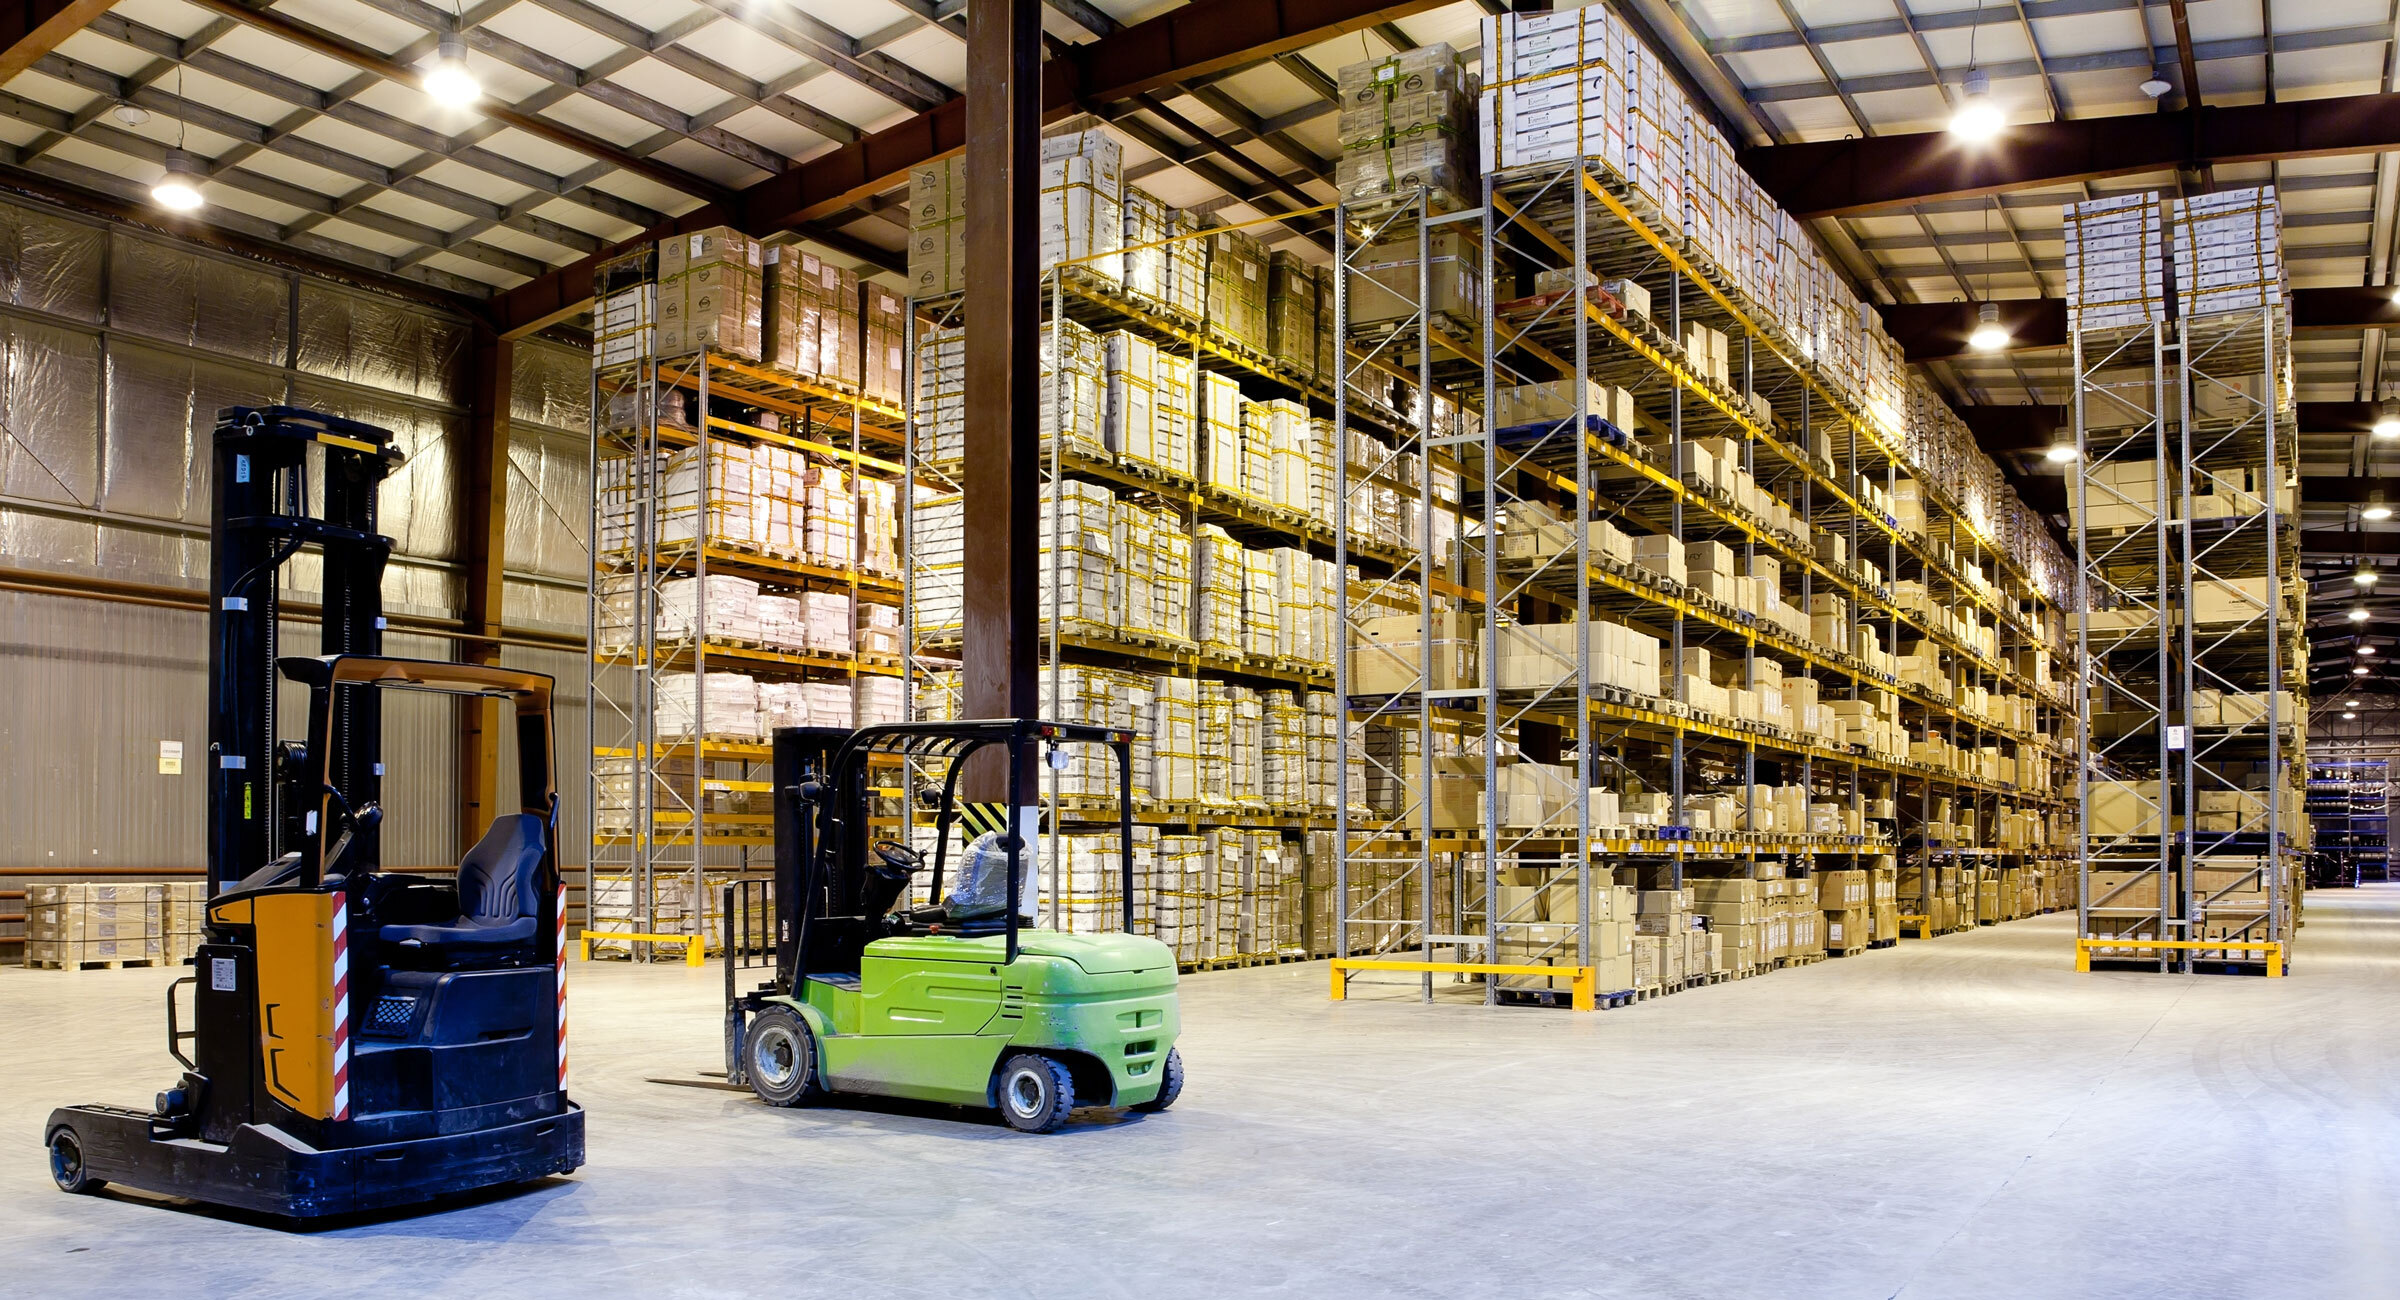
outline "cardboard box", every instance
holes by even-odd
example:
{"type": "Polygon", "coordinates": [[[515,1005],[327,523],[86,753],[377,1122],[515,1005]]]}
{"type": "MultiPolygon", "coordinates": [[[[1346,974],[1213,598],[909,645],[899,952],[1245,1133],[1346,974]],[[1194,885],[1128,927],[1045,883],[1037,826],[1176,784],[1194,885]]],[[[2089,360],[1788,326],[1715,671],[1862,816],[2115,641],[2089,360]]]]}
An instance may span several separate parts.
{"type": "Polygon", "coordinates": [[[1443,690],[1469,689],[1477,683],[1476,650],[1481,628],[1469,614],[1460,610],[1439,610],[1433,614],[1433,651],[1429,670],[1423,650],[1423,628],[1418,615],[1397,615],[1364,620],[1352,648],[1351,692],[1364,695],[1391,694],[1420,689],[1443,690]]]}

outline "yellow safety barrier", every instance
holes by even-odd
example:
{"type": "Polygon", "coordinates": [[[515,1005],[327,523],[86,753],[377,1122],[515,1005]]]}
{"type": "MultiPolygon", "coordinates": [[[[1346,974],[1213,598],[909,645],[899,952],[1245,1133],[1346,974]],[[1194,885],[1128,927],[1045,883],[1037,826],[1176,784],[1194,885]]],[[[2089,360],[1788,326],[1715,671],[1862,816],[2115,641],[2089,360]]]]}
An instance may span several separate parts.
{"type": "Polygon", "coordinates": [[[1564,966],[1347,958],[1334,958],[1331,962],[1331,1000],[1346,1000],[1348,972],[1365,970],[1428,973],[1459,973],[1492,975],[1543,976],[1572,975],[1572,1007],[1579,1011],[1595,1010],[1596,967],[1590,966],[1564,966]]]}
{"type": "Polygon", "coordinates": [[[1913,924],[1917,927],[1919,939],[1928,939],[1933,937],[1931,925],[1932,919],[1929,915],[1901,913],[1896,915],[1896,924],[1900,927],[1906,927],[1913,924]]]}
{"type": "Polygon", "coordinates": [[[2103,948],[2130,948],[2156,950],[2193,950],[2261,952],[2266,954],[2266,977],[2279,978],[2285,975],[2283,954],[2284,944],[2280,941],[2230,941],[2166,940],[2123,938],[2092,939],[2078,938],[2076,968],[2080,972],[2090,972],[2092,950],[2103,948]]]}
{"type": "Polygon", "coordinates": [[[698,967],[704,965],[704,936],[697,934],[667,934],[586,930],[578,936],[579,958],[588,962],[591,958],[591,946],[594,941],[646,942],[684,945],[687,966],[698,967]]]}

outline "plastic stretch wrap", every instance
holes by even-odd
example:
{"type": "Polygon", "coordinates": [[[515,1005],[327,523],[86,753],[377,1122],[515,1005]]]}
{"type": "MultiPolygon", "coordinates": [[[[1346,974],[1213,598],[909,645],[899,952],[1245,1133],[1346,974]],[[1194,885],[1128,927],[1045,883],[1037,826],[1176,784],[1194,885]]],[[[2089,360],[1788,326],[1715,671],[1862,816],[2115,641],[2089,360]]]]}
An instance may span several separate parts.
{"type": "Polygon", "coordinates": [[[97,564],[97,543],[95,526],[87,521],[0,507],[0,553],[9,565],[58,571],[90,571],[97,564]]]}
{"type": "Polygon", "coordinates": [[[131,581],[154,582],[176,585],[204,585],[207,579],[205,545],[203,540],[133,528],[116,528],[103,525],[97,529],[98,568],[108,576],[131,581]]]}
{"type": "MultiPolygon", "coordinates": [[[[580,635],[586,623],[587,597],[584,591],[513,580],[506,580],[505,607],[509,623],[570,630],[580,635]]],[[[561,677],[560,684],[563,690],[567,678],[561,677]]]]}
{"type": "Polygon", "coordinates": [[[7,382],[0,417],[0,489],[18,498],[90,506],[97,498],[100,442],[96,411],[99,376],[99,340],[80,331],[12,319],[5,322],[7,382]]]}
{"type": "Polygon", "coordinates": [[[110,248],[108,299],[110,328],[275,366],[283,365],[286,355],[291,285],[287,278],[270,270],[115,231],[110,248]]]}
{"type": "Polygon", "coordinates": [[[405,558],[396,558],[387,569],[383,587],[387,610],[439,617],[457,617],[464,608],[464,574],[450,570],[409,563],[405,558]]]}
{"type": "Polygon", "coordinates": [[[0,301],[65,317],[96,322],[102,319],[102,271],[106,234],[102,229],[30,208],[0,202],[0,301]]]}
{"type": "Polygon", "coordinates": [[[384,483],[379,502],[379,529],[394,539],[399,554],[431,558],[455,558],[457,549],[456,496],[452,450],[464,416],[436,412],[395,401],[380,401],[349,391],[302,381],[293,384],[293,404],[384,427],[407,459],[384,483]]]}
{"type": "Polygon", "coordinates": [[[592,376],[590,356],[586,351],[532,339],[518,340],[512,348],[511,419],[575,433],[580,439],[588,433],[592,376]]]}
{"type": "Polygon", "coordinates": [[[545,430],[518,425],[511,432],[505,551],[510,568],[552,576],[580,578],[589,568],[584,536],[589,527],[590,468],[585,443],[545,430]]]}
{"type": "MultiPolygon", "coordinates": [[[[1006,915],[1007,857],[999,832],[987,832],[977,837],[967,849],[956,876],[957,882],[944,904],[954,919],[1006,915]]],[[[1038,844],[1028,843],[1022,847],[1018,856],[1020,916],[1030,922],[1035,917],[1038,844]]]]}
{"type": "Polygon", "coordinates": [[[300,286],[296,366],[303,372],[436,401],[458,403],[468,329],[465,323],[413,305],[306,280],[300,286]]]}

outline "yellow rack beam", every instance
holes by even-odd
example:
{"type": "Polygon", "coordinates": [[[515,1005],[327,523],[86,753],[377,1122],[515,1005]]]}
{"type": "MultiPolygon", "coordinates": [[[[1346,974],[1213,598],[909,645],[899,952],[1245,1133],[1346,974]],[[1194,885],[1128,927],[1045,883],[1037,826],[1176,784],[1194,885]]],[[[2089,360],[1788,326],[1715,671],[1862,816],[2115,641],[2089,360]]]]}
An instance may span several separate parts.
{"type": "Polygon", "coordinates": [[[2091,954],[2096,949],[2134,948],[2148,950],[2183,950],[2260,952],[2266,956],[2266,977],[2279,978],[2284,976],[2284,944],[2280,941],[2225,941],[2116,938],[2097,939],[2079,938],[2076,942],[2076,969],[2080,972],[2091,971],[2091,954]]]}
{"type": "Polygon", "coordinates": [[[629,948],[633,942],[648,942],[664,944],[683,944],[687,966],[698,967],[704,965],[704,936],[697,934],[668,934],[609,931],[594,931],[587,929],[578,936],[579,958],[584,961],[591,960],[591,945],[595,942],[626,942],[629,948]]]}

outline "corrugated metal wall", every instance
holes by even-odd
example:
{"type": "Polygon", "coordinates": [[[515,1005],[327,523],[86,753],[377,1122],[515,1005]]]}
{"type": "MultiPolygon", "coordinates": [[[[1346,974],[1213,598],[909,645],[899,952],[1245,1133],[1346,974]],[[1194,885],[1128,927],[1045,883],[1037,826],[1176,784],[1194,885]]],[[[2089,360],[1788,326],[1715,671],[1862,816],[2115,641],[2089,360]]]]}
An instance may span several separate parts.
{"type": "MultiPolygon", "coordinates": [[[[424,306],[257,264],[29,203],[0,200],[0,571],[94,577],[193,590],[205,589],[210,429],[221,406],[287,402],[389,427],[408,458],[383,493],[381,528],[398,542],[384,592],[388,612],[455,619],[463,606],[457,493],[468,322],[424,306]]],[[[8,867],[194,868],[202,857],[200,754],[205,747],[205,618],[200,612],[0,590],[0,892],[23,887],[8,867]],[[159,741],[181,740],[187,760],[183,776],[159,774],[159,741]]],[[[588,559],[588,356],[532,340],[515,347],[504,621],[510,626],[581,638],[588,559]]],[[[398,692],[386,694],[385,862],[425,866],[451,861],[456,840],[456,702],[398,692]]],[[[580,653],[510,647],[504,661],[558,678],[564,863],[580,865],[589,839],[580,653]]],[[[455,646],[443,638],[392,632],[385,645],[395,655],[449,659],[455,646]]],[[[312,555],[287,566],[286,595],[313,601],[320,578],[312,555]]],[[[316,628],[288,623],[285,652],[313,653],[316,628]]],[[[298,709],[286,707],[286,731],[301,724],[298,709]]],[[[0,917],[23,910],[0,897],[0,917]]]]}

